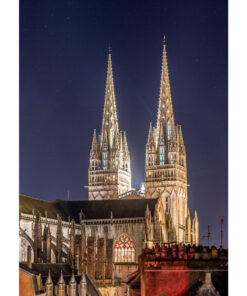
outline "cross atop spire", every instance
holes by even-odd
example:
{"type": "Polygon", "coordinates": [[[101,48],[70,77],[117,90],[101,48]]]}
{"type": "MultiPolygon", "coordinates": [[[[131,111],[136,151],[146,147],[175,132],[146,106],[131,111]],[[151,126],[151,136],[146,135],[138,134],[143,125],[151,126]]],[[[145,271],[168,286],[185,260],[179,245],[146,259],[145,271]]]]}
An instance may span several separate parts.
{"type": "Polygon", "coordinates": [[[163,44],[167,43],[166,42],[166,36],[164,34],[163,40],[163,44]]]}
{"type": "Polygon", "coordinates": [[[109,43],[108,50],[108,54],[111,54],[112,48],[111,50],[111,45],[109,43]]]}

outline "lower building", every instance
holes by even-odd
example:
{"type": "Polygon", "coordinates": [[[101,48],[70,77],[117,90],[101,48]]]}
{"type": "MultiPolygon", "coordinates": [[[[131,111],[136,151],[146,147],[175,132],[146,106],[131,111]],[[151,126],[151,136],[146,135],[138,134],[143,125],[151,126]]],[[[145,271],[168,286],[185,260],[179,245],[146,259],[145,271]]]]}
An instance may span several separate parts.
{"type": "MultiPolygon", "coordinates": [[[[19,225],[20,247],[19,263],[25,263],[29,262],[37,264],[69,264],[71,268],[75,270],[75,275],[81,275],[86,271],[95,283],[103,295],[108,295],[107,291],[112,290],[112,295],[125,295],[127,276],[137,269],[138,258],[146,244],[150,248],[157,242],[167,242],[172,243],[174,230],[169,213],[164,212],[161,198],[155,198],[149,199],[145,198],[138,192],[133,192],[116,200],[67,201],[59,200],[52,202],[26,196],[20,194],[20,216],[19,225]]],[[[190,233],[193,243],[194,236],[190,233]]]]}
{"type": "Polygon", "coordinates": [[[187,247],[183,245],[173,245],[169,248],[163,244],[156,244],[153,249],[145,248],[139,257],[138,270],[129,276],[128,283],[128,288],[127,295],[132,296],[177,296],[194,295],[203,296],[201,295],[219,296],[228,295],[228,260],[227,251],[220,248],[219,250],[214,247],[210,249],[207,247],[187,247]]]}

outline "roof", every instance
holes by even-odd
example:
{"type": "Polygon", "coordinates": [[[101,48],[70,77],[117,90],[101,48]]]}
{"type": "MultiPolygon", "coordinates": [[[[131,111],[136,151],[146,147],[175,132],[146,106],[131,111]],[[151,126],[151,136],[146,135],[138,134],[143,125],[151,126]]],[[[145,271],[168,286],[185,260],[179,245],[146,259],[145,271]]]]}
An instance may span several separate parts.
{"type": "Polygon", "coordinates": [[[154,209],[158,199],[130,199],[108,200],[72,201],[58,200],[51,202],[23,195],[20,195],[19,205],[20,213],[31,214],[33,210],[41,212],[41,216],[45,216],[45,212],[47,212],[47,217],[50,218],[56,219],[58,213],[63,220],[67,220],[70,215],[71,220],[73,217],[78,224],[79,221],[79,215],[81,210],[86,220],[87,219],[110,219],[112,211],[113,218],[139,218],[145,216],[145,212],[147,205],[148,205],[152,215],[154,215],[154,209]]]}
{"type": "MultiPolygon", "coordinates": [[[[62,264],[58,263],[54,264],[44,263],[33,263],[32,265],[32,269],[29,269],[25,263],[19,263],[19,267],[23,270],[32,274],[36,275],[41,274],[43,284],[44,286],[50,269],[53,284],[55,285],[58,283],[61,272],[61,269],[63,272],[64,283],[68,286],[71,278],[72,271],[69,265],[67,264],[62,264]]],[[[101,296],[101,294],[93,280],[92,280],[90,276],[86,271],[85,276],[87,285],[87,289],[89,293],[93,296],[101,296]]],[[[77,284],[80,284],[81,276],[77,275],[75,275],[75,279],[77,284]]]]}

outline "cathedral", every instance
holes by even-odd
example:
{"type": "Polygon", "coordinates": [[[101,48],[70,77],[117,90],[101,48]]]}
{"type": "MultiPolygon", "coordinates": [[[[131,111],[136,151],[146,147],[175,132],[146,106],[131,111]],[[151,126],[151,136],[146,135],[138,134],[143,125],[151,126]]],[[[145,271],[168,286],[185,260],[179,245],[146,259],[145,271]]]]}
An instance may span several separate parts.
{"type": "Polygon", "coordinates": [[[197,213],[192,218],[188,208],[186,151],[181,126],[175,123],[170,86],[168,68],[166,42],[163,46],[162,67],[156,127],[150,124],[146,147],[145,172],[145,191],[131,189],[131,165],[126,132],[122,132],[119,128],[113,78],[111,51],[108,55],[108,61],[103,116],[101,129],[99,134],[94,130],[89,159],[88,178],[88,200],[76,201],[58,200],[51,202],[20,194],[19,237],[20,235],[19,258],[20,263],[36,266],[40,264],[59,265],[69,265],[76,275],[82,275],[86,273],[94,282],[102,295],[126,295],[126,283],[128,275],[136,271],[138,264],[138,257],[145,247],[151,248],[157,243],[162,243],[168,246],[172,244],[199,245],[199,225],[197,213]]]}

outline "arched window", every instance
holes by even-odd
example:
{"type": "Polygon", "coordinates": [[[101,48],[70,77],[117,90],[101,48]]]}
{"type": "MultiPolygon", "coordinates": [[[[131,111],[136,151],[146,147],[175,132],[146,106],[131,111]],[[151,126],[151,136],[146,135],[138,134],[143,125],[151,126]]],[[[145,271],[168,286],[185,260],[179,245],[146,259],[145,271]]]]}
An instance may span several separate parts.
{"type": "Polygon", "coordinates": [[[134,244],[132,240],[125,234],[122,234],[116,242],[115,245],[115,262],[123,262],[121,263],[128,262],[134,262],[135,260],[135,253],[134,244]]]}
{"type": "Polygon", "coordinates": [[[169,204],[168,197],[166,197],[166,212],[170,211],[169,210],[169,204]]]}
{"type": "Polygon", "coordinates": [[[173,154],[171,154],[171,164],[173,164],[173,154]]]}
{"type": "Polygon", "coordinates": [[[113,146],[114,134],[114,129],[115,128],[111,127],[111,146],[113,146]]]}
{"type": "Polygon", "coordinates": [[[108,163],[107,158],[107,152],[103,152],[103,170],[106,170],[107,168],[107,161],[108,163]]]}
{"type": "Polygon", "coordinates": [[[164,146],[160,146],[160,165],[164,165],[165,155],[165,150],[164,146]]]}
{"type": "Polygon", "coordinates": [[[172,133],[171,129],[171,125],[169,121],[168,124],[167,128],[168,134],[168,140],[170,140],[171,136],[171,131],[172,133]]]}

